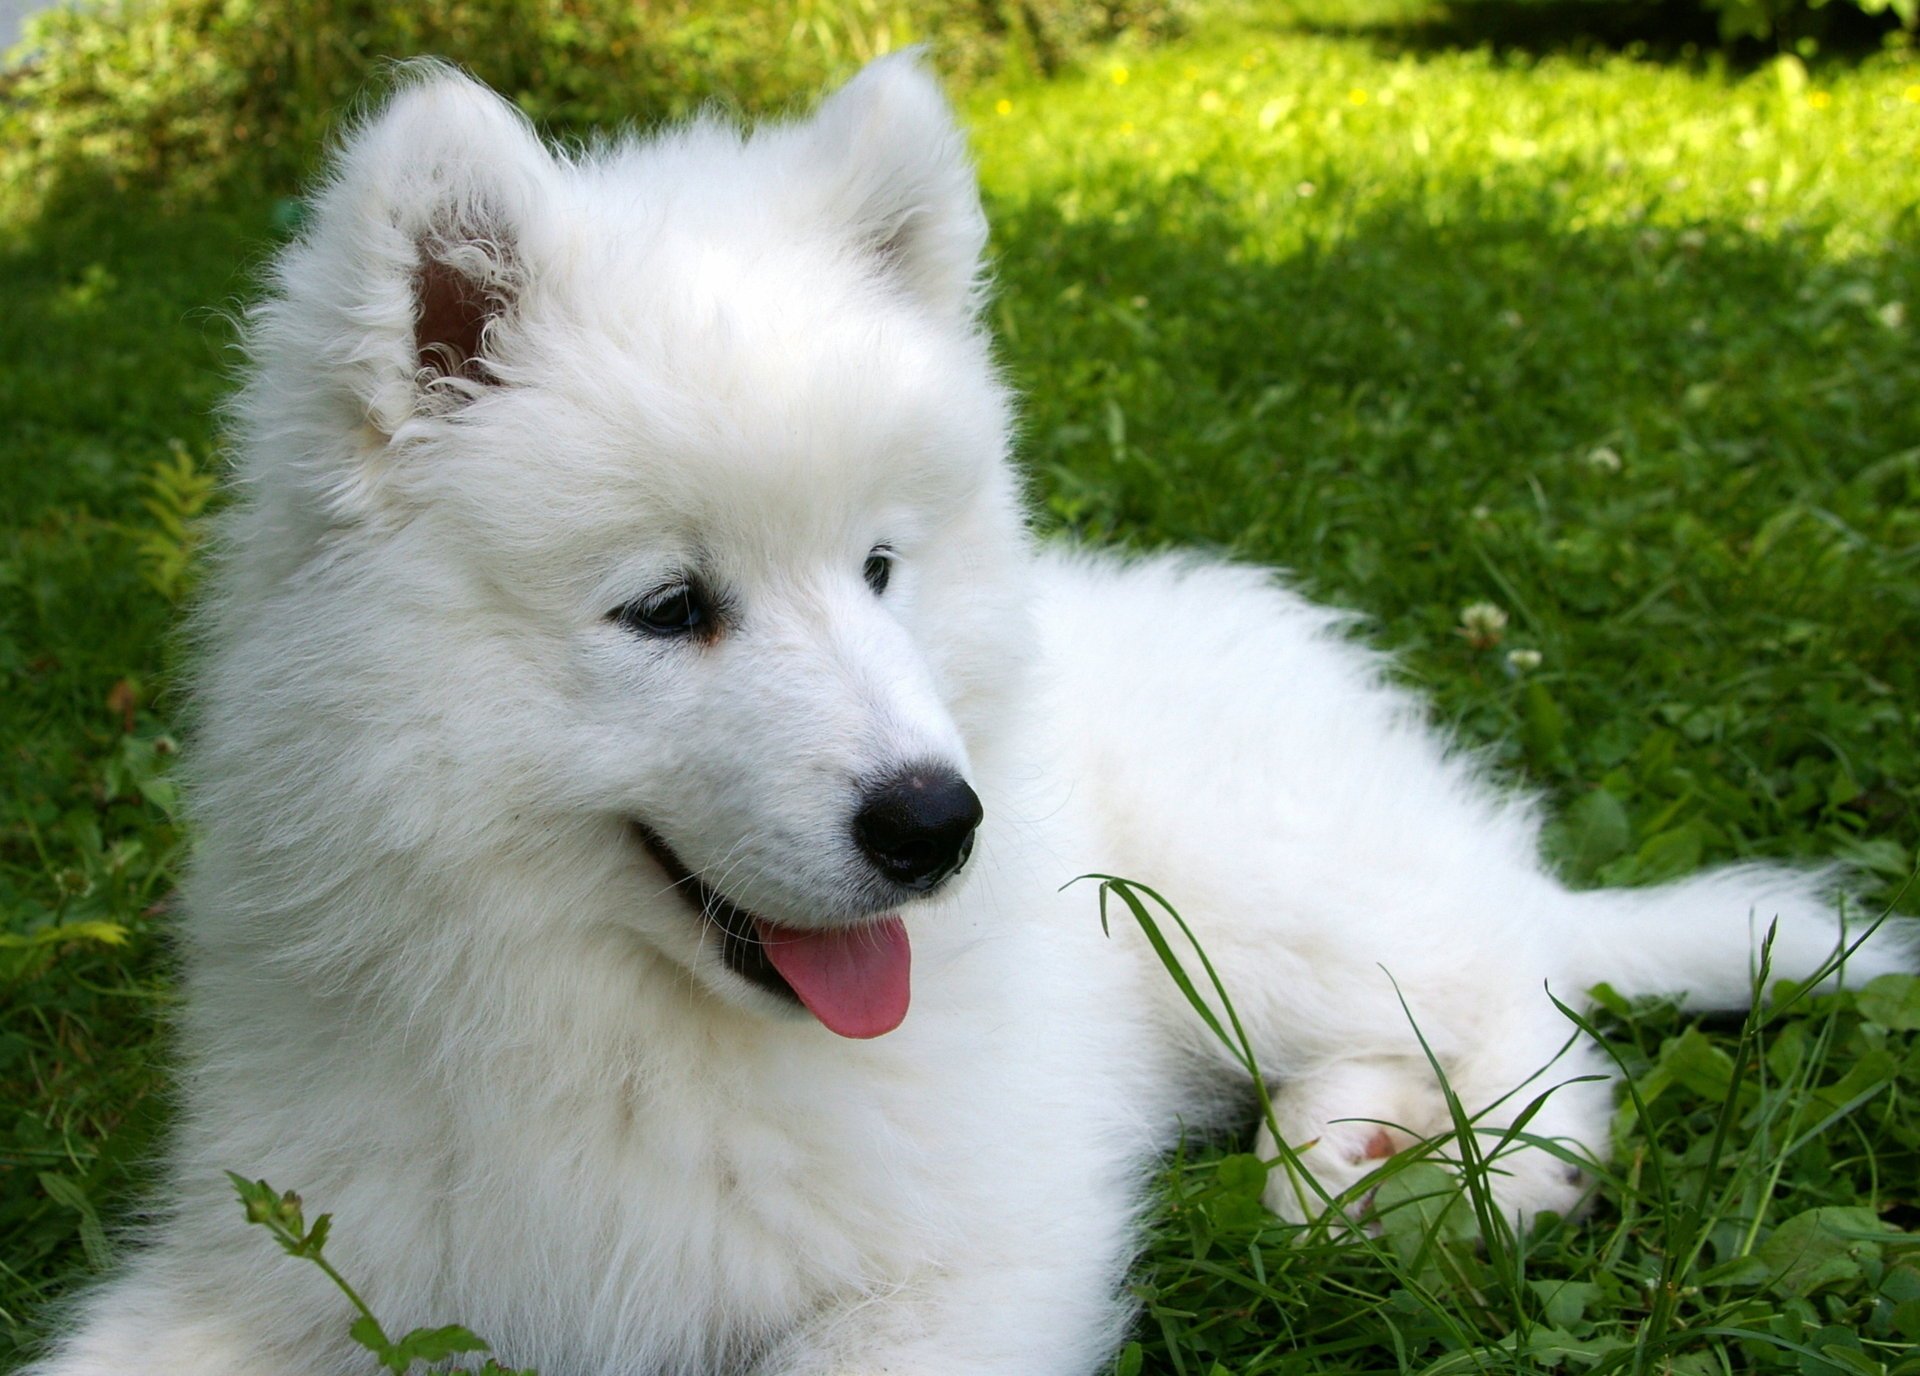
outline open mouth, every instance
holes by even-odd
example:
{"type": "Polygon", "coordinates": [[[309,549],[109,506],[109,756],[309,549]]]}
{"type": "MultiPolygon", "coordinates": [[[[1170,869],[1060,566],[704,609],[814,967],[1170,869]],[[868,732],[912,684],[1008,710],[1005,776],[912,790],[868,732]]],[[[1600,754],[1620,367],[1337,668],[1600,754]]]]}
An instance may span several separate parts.
{"type": "Polygon", "coordinates": [[[695,915],[718,935],[722,959],[730,971],[759,988],[805,1007],[831,1031],[843,1036],[865,1040],[892,1031],[906,1017],[910,988],[910,948],[901,918],[891,914],[858,926],[803,928],[777,923],[744,910],[710,885],[686,865],[658,833],[635,819],[628,823],[645,852],[658,864],[695,915]]]}

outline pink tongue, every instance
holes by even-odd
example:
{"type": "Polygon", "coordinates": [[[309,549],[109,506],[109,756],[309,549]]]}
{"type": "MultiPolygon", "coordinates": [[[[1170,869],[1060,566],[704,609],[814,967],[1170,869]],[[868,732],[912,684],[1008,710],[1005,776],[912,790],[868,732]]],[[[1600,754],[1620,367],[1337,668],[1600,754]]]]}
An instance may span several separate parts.
{"type": "Polygon", "coordinates": [[[896,1029],[906,1016],[910,994],[910,946],[901,918],[892,916],[862,927],[815,930],[795,929],[756,918],[757,932],[772,963],[809,1010],[831,1031],[848,1038],[875,1038],[896,1029]]]}

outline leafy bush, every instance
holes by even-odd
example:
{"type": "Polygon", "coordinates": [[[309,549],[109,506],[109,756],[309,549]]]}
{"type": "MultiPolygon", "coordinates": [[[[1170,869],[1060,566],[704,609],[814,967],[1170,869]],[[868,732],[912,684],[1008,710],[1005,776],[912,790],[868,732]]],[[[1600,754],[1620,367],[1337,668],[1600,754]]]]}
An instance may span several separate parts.
{"type": "Polygon", "coordinates": [[[1850,8],[1874,19],[1890,15],[1909,32],[1920,25],[1920,0],[1702,0],[1703,4],[1717,15],[1721,37],[1728,42],[1745,37],[1767,39],[1822,25],[1832,14],[1843,13],[1850,8]]]}
{"type": "Polygon", "coordinates": [[[41,188],[77,167],[114,180],[141,179],[196,190],[245,159],[256,176],[304,171],[334,115],[364,91],[384,60],[434,53],[466,66],[543,123],[559,131],[680,114],[709,101],[760,110],[806,94],[865,59],[927,39],[946,73],[964,79],[1007,67],[1053,72],[1092,44],[1124,34],[1155,38],[1176,29],[1181,0],[752,0],[717,7],[688,0],[437,0],[423,5],[391,5],[372,0],[127,0],[79,9],[54,8],[31,22],[25,63],[0,89],[0,179],[41,188]]]}
{"type": "Polygon", "coordinates": [[[1826,39],[1837,31],[1851,33],[1850,41],[1895,24],[1912,31],[1920,17],[1920,0],[1450,0],[1461,27],[1496,39],[1544,32],[1590,36],[1608,44],[1647,41],[1668,44],[1697,41],[1710,43],[1716,27],[1721,44],[1732,46],[1747,40],[1762,40],[1790,46],[1801,40],[1826,39]]]}

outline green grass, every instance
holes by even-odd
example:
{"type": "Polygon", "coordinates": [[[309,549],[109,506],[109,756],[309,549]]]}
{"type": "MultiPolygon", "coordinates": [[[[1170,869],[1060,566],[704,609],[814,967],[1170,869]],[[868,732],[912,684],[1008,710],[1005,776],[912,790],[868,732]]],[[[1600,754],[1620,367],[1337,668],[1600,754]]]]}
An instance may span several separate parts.
{"type": "Polygon", "coordinates": [[[160,572],[142,552],[161,522],[147,507],[149,474],[176,461],[176,445],[203,456],[212,442],[210,409],[224,390],[226,328],[216,312],[245,281],[236,264],[265,238],[265,212],[223,211],[153,218],[104,196],[97,210],[76,209],[37,225],[9,225],[0,243],[9,307],[0,317],[0,412],[9,417],[0,448],[0,670],[0,738],[5,741],[0,829],[0,1359],[51,1290],[109,1250],[98,1220],[120,1204],[157,1123],[156,1033],[168,999],[154,906],[168,894],[181,846],[163,770],[178,702],[168,697],[168,632],[175,608],[149,575],[160,572]]]}
{"type": "Polygon", "coordinates": [[[1892,60],[1816,73],[1802,90],[1770,68],[1739,76],[1613,57],[1500,58],[1485,52],[1400,53],[1369,42],[1247,30],[976,107],[1002,262],[1001,335],[1028,402],[1025,446],[1053,520],[1093,539],[1200,542],[1292,568],[1314,593],[1367,612],[1452,719],[1567,800],[1603,783],[1633,814],[1639,844],[1684,833],[1609,879],[1648,878],[1730,853],[1850,854],[1894,882],[1910,873],[1920,821],[1911,648],[1920,629],[1920,376],[1915,370],[1920,280],[1911,149],[1920,133],[1920,65],[1892,60]],[[1460,607],[1485,598],[1513,618],[1496,653],[1454,633],[1460,607]],[[1517,676],[1504,654],[1538,650],[1540,669],[1517,676]]]}
{"type": "MultiPolygon", "coordinates": [[[[1914,871],[1920,828],[1920,174],[1920,66],[1908,48],[1807,68],[1538,45],[1496,52],[1405,23],[1405,11],[1254,4],[1201,17],[1189,39],[1150,52],[1118,48],[1076,76],[969,95],[1000,263],[995,322],[1026,405],[1022,441],[1045,524],[1098,542],[1199,543],[1288,567],[1314,595],[1361,611],[1459,733],[1563,808],[1554,848],[1577,882],[1647,882],[1737,855],[1848,859],[1885,904],[1914,871]],[[1500,634],[1462,634],[1461,609],[1484,600],[1508,614],[1500,634]]],[[[182,585],[171,521],[195,503],[177,454],[209,463],[232,306],[275,236],[274,187],[190,200],[82,184],[0,222],[0,415],[0,729],[8,746],[0,850],[0,1367],[49,1299],[102,1261],[159,1120],[167,988],[157,912],[181,853],[164,769],[178,711],[167,636],[182,585]]],[[[1482,1252],[1461,1206],[1431,1200],[1373,1249],[1330,1235],[1299,1242],[1255,1206],[1262,1172],[1224,1143],[1195,1144],[1166,1168],[1153,1245],[1137,1276],[1144,1319],[1122,1369],[1189,1374],[1394,1370],[1920,1371],[1920,1251],[1900,1230],[1920,1227],[1920,993],[1897,979],[1864,995],[1813,999],[1751,1027],[1615,1008],[1602,1027],[1638,1087],[1618,1119],[1616,1176],[1589,1223],[1482,1252]]]]}

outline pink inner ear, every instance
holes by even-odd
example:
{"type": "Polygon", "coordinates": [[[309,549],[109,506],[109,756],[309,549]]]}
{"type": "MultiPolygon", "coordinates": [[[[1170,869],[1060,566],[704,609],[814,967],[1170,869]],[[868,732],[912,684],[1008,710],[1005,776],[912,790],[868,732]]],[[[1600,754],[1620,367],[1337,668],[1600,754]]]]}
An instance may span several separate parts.
{"type": "Polygon", "coordinates": [[[425,251],[414,281],[416,350],[420,369],[437,376],[462,377],[478,383],[490,383],[496,380],[482,357],[481,346],[486,325],[503,311],[505,302],[487,286],[425,251]]]}

